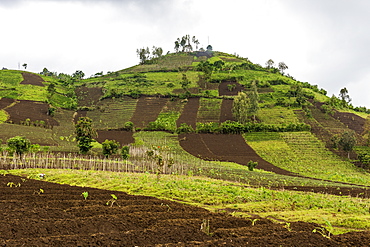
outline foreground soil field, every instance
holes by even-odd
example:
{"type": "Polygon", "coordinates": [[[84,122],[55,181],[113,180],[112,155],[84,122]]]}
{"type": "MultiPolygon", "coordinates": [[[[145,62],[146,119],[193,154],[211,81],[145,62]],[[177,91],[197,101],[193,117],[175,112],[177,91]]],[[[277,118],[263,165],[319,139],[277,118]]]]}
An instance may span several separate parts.
{"type": "Polygon", "coordinates": [[[281,246],[368,246],[370,242],[370,232],[353,232],[327,238],[318,233],[313,233],[313,229],[319,229],[318,225],[300,222],[278,224],[256,216],[250,219],[233,217],[226,214],[212,213],[204,209],[175,202],[158,199],[151,197],[129,195],[123,192],[100,190],[91,188],[62,185],[8,175],[0,176],[0,208],[2,216],[0,220],[0,246],[281,246]],[[118,197],[114,203],[108,201],[112,199],[111,193],[118,197]],[[83,191],[89,193],[86,201],[82,195],[83,191]]]}

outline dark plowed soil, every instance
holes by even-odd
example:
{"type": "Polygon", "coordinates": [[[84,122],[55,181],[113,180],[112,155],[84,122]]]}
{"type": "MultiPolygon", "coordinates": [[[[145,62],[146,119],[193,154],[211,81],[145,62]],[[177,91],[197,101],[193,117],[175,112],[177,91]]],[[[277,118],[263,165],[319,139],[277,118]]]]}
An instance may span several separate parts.
{"type": "Polygon", "coordinates": [[[229,96],[238,95],[238,92],[241,92],[244,88],[244,86],[234,81],[224,81],[219,84],[218,92],[219,90],[219,95],[222,96],[226,95],[229,96]],[[231,91],[228,87],[228,85],[235,85],[235,89],[234,87],[231,91]]]}
{"type": "Polygon", "coordinates": [[[227,120],[234,121],[235,121],[235,117],[234,119],[232,112],[233,100],[229,99],[223,99],[221,107],[220,120],[221,123],[227,121],[227,120]]]}
{"type": "Polygon", "coordinates": [[[16,101],[14,99],[2,98],[0,100],[0,109],[3,109],[9,106],[16,101]]]}
{"type": "Polygon", "coordinates": [[[338,119],[340,121],[346,126],[350,129],[353,130],[359,135],[363,134],[364,130],[365,119],[357,115],[352,113],[338,112],[336,111],[334,115],[334,118],[338,119]]]}
{"type": "Polygon", "coordinates": [[[203,158],[207,160],[216,160],[233,162],[245,165],[250,161],[258,162],[258,168],[261,169],[285,175],[293,175],[293,173],[287,171],[277,167],[262,159],[245,141],[241,135],[204,134],[192,134],[183,134],[179,136],[180,144],[184,150],[197,157],[203,158]]]}
{"type": "Polygon", "coordinates": [[[78,101],[78,106],[84,106],[89,107],[94,106],[98,103],[100,99],[103,95],[102,88],[100,87],[93,88],[85,87],[78,87],[76,90],[76,94],[78,101]]]}
{"type": "Polygon", "coordinates": [[[276,224],[265,218],[247,219],[233,217],[226,214],[212,213],[204,209],[174,202],[143,196],[131,196],[122,192],[101,190],[90,188],[61,185],[34,180],[24,179],[12,175],[0,176],[0,208],[2,217],[0,219],[0,246],[7,246],[368,246],[370,242],[370,232],[349,233],[332,237],[331,239],[326,238],[317,233],[311,232],[319,225],[300,222],[291,222],[289,231],[285,224],[276,224]],[[111,194],[117,195],[118,200],[111,206],[105,204],[111,199],[111,194]],[[22,185],[19,187],[10,187],[6,185],[10,182],[22,185]],[[81,193],[86,191],[90,194],[85,201],[81,193]],[[41,188],[45,192],[39,194],[41,188]],[[204,227],[209,221],[209,227],[204,227]]]}
{"type": "MultiPolygon", "coordinates": [[[[183,134],[179,135],[180,144],[184,150],[197,157],[207,160],[213,160],[233,162],[243,165],[247,165],[249,161],[258,162],[257,168],[260,169],[273,172],[278,174],[299,177],[304,177],[275,166],[261,158],[245,141],[241,135],[193,134],[183,134]]],[[[298,186],[290,187],[288,186],[283,188],[286,189],[322,193],[326,193],[336,195],[350,195],[355,197],[370,198],[370,188],[352,188],[348,189],[347,187],[318,187],[298,186]]]]}
{"type": "Polygon", "coordinates": [[[101,143],[105,141],[106,139],[110,140],[114,140],[118,142],[122,145],[127,145],[134,142],[133,134],[131,131],[111,130],[99,130],[97,131],[98,135],[97,141],[101,143]]]}
{"type": "Polygon", "coordinates": [[[196,123],[197,115],[199,107],[199,98],[189,98],[187,103],[184,107],[182,112],[176,123],[178,128],[182,123],[186,123],[186,124],[191,126],[195,129],[196,127],[196,123]]]}
{"type": "Polygon", "coordinates": [[[142,128],[148,125],[149,122],[152,122],[156,120],[163,107],[165,106],[168,100],[167,98],[147,97],[140,97],[137,103],[135,111],[130,121],[133,122],[135,127],[138,127],[142,128]]]}
{"type": "Polygon", "coordinates": [[[44,86],[43,82],[45,81],[38,75],[30,73],[23,72],[22,75],[24,79],[21,83],[22,84],[27,84],[37,86],[44,86]]]}
{"type": "Polygon", "coordinates": [[[48,114],[47,115],[49,106],[48,104],[36,101],[24,100],[19,100],[16,104],[11,107],[7,108],[6,111],[10,116],[8,122],[14,123],[18,124],[25,121],[26,119],[30,119],[31,122],[40,121],[44,121],[47,126],[57,126],[60,124],[48,114]]]}

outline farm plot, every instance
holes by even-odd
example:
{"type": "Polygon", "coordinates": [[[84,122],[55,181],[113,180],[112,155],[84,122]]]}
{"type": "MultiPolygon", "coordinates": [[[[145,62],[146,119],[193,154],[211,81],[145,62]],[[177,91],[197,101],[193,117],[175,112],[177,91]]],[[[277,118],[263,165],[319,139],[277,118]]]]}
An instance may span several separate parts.
{"type": "Polygon", "coordinates": [[[168,100],[168,99],[164,98],[148,97],[142,97],[138,100],[135,111],[130,121],[134,123],[134,126],[137,127],[142,128],[147,126],[149,122],[152,122],[156,120],[163,107],[165,106],[168,100]]]}
{"type": "Polygon", "coordinates": [[[87,111],[86,116],[92,119],[93,123],[93,127],[97,129],[115,129],[122,128],[125,122],[129,122],[134,113],[138,100],[128,97],[124,97],[119,99],[107,99],[99,102],[96,109],[92,111],[87,111]]]}
{"type": "Polygon", "coordinates": [[[36,86],[40,86],[44,87],[44,83],[43,85],[44,80],[38,75],[30,73],[23,72],[22,75],[24,79],[21,83],[22,84],[27,84],[36,86]]]}
{"type": "Polygon", "coordinates": [[[176,123],[178,128],[182,123],[188,124],[186,125],[192,126],[195,130],[196,126],[196,123],[197,115],[199,107],[200,102],[199,98],[189,98],[187,103],[184,107],[182,113],[178,119],[176,123]]]}
{"type": "Polygon", "coordinates": [[[223,95],[232,96],[238,95],[238,92],[241,92],[244,88],[244,86],[240,84],[235,81],[224,81],[219,84],[218,92],[219,90],[219,96],[225,96],[223,95]]]}
{"type": "Polygon", "coordinates": [[[233,162],[244,165],[247,165],[249,161],[259,162],[257,168],[273,172],[284,175],[292,175],[292,173],[275,166],[261,158],[244,140],[241,135],[194,134],[184,134],[179,136],[182,148],[194,156],[206,159],[233,162]]]}
{"type": "Polygon", "coordinates": [[[233,100],[229,99],[223,99],[222,101],[220,117],[220,123],[230,120],[231,121],[235,121],[235,119],[232,113],[233,100]]]}
{"type": "Polygon", "coordinates": [[[317,233],[311,232],[320,225],[300,222],[291,222],[288,229],[284,224],[273,223],[267,219],[257,217],[249,219],[233,217],[225,214],[213,213],[201,208],[145,196],[137,196],[129,195],[123,192],[102,190],[86,187],[81,187],[57,184],[9,175],[0,176],[0,185],[2,192],[0,196],[0,209],[3,216],[0,220],[0,244],[6,246],[115,246],[233,246],[237,245],[246,246],[273,246],[278,245],[291,246],[302,245],[321,246],[346,246],[350,243],[356,245],[369,243],[370,237],[367,232],[350,233],[334,236],[330,239],[324,237],[317,233]]]}
{"type": "Polygon", "coordinates": [[[20,124],[35,125],[44,127],[57,126],[58,122],[49,115],[47,114],[49,106],[48,104],[36,101],[26,100],[20,100],[15,102],[16,103],[5,109],[10,116],[7,122],[20,124]]]}
{"type": "Polygon", "coordinates": [[[222,100],[221,99],[201,98],[200,97],[199,107],[197,115],[197,122],[203,123],[214,122],[219,122],[221,109],[222,100]]]}
{"type": "Polygon", "coordinates": [[[353,164],[343,160],[325,148],[324,144],[312,134],[309,132],[287,132],[285,133],[268,133],[268,137],[266,133],[252,133],[244,134],[244,137],[254,150],[265,159],[275,165],[288,170],[305,176],[328,180],[350,183],[366,185],[370,184],[370,176],[362,171],[355,168],[353,164]],[[272,138],[268,139],[270,135],[272,138]]]}

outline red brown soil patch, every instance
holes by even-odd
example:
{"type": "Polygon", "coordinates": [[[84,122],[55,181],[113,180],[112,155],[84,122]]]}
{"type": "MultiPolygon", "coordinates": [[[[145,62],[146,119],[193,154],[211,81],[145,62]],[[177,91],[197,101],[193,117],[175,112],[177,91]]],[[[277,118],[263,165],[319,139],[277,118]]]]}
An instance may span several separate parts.
{"type": "Polygon", "coordinates": [[[231,121],[235,121],[235,119],[232,113],[233,100],[229,99],[223,99],[221,107],[220,120],[221,123],[229,120],[231,121]]]}
{"type": "Polygon", "coordinates": [[[156,120],[163,107],[165,106],[168,100],[167,98],[147,97],[140,97],[137,103],[135,111],[130,121],[133,122],[135,127],[138,127],[142,128],[148,125],[149,122],[152,122],[156,120]]]}
{"type": "Polygon", "coordinates": [[[14,99],[2,98],[0,100],[0,109],[3,109],[14,103],[15,101],[14,99]]]}
{"type": "Polygon", "coordinates": [[[231,135],[213,134],[192,134],[183,134],[179,136],[180,144],[184,150],[197,157],[203,158],[207,160],[216,160],[233,162],[244,165],[247,165],[249,161],[259,162],[257,168],[273,172],[284,175],[293,175],[293,173],[277,167],[261,158],[245,141],[241,135],[237,135],[229,134],[231,135]]]}
{"type": "Polygon", "coordinates": [[[182,123],[185,123],[190,126],[192,126],[195,130],[196,126],[196,123],[197,115],[200,103],[199,104],[200,99],[198,98],[189,98],[187,103],[184,107],[182,112],[176,123],[178,128],[182,123]]]}
{"type": "Polygon", "coordinates": [[[37,86],[44,86],[43,82],[45,81],[38,75],[30,73],[23,72],[22,75],[24,79],[20,84],[27,84],[37,86]]]}
{"type": "Polygon", "coordinates": [[[334,114],[334,118],[338,119],[340,121],[346,126],[350,129],[355,131],[358,135],[362,135],[364,131],[365,119],[357,115],[352,113],[340,112],[336,111],[334,114]]]}
{"type": "Polygon", "coordinates": [[[26,119],[30,119],[31,122],[40,121],[44,121],[47,126],[57,126],[60,124],[48,114],[49,105],[48,104],[36,101],[24,100],[19,100],[16,104],[11,107],[7,108],[6,110],[10,116],[8,122],[14,123],[18,124],[25,121],[26,119]]]}
{"type": "Polygon", "coordinates": [[[301,222],[291,222],[290,231],[282,224],[278,224],[263,218],[257,218],[252,226],[252,219],[238,218],[225,214],[213,213],[201,208],[145,196],[133,196],[122,192],[101,190],[85,187],[63,185],[28,179],[22,181],[20,177],[8,175],[0,177],[0,209],[2,213],[0,233],[0,246],[7,246],[281,246],[367,246],[370,242],[370,232],[349,233],[332,237],[328,239],[311,232],[319,225],[301,222]],[[119,200],[111,207],[106,205],[113,192],[119,200]],[[209,235],[201,230],[201,226],[204,221],[209,221],[209,235]],[[10,182],[21,183],[21,187],[10,187],[5,185],[10,182]],[[85,191],[89,193],[87,200],[83,200],[81,193],[85,191]],[[38,194],[41,188],[45,190],[43,194],[38,194]]]}
{"type": "Polygon", "coordinates": [[[218,92],[219,90],[219,95],[222,96],[226,95],[227,96],[231,96],[238,95],[238,92],[241,92],[244,88],[244,86],[240,84],[235,81],[224,81],[219,84],[218,92]],[[234,86],[236,87],[231,90],[229,90],[228,85],[236,85],[234,86]]]}
{"type": "Polygon", "coordinates": [[[102,89],[101,87],[97,87],[91,88],[83,86],[84,87],[80,87],[76,88],[75,92],[78,100],[78,106],[83,106],[90,107],[96,105],[99,101],[100,99],[103,95],[102,89]]]}
{"type": "Polygon", "coordinates": [[[134,142],[133,133],[129,131],[113,130],[98,130],[97,132],[98,134],[97,141],[101,143],[105,141],[106,139],[110,140],[114,140],[120,143],[122,145],[120,146],[127,145],[134,142]]]}

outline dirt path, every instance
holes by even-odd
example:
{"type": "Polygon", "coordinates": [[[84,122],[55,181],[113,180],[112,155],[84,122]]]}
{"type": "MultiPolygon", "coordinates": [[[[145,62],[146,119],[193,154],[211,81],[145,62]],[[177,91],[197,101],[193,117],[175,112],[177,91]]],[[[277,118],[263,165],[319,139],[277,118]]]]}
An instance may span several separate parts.
{"type": "Polygon", "coordinates": [[[329,239],[311,231],[319,225],[300,222],[291,223],[289,231],[284,224],[278,224],[264,218],[249,219],[233,217],[227,214],[213,213],[201,208],[145,196],[133,196],[122,192],[101,190],[85,187],[62,185],[8,175],[0,177],[0,208],[2,216],[0,220],[0,246],[7,246],[281,246],[365,246],[370,244],[370,232],[356,232],[335,236],[329,239]],[[112,206],[106,204],[108,200],[112,198],[111,194],[116,195],[118,199],[112,206]],[[18,187],[6,186],[10,182],[22,185],[18,187]],[[89,193],[85,201],[82,195],[84,191],[89,193]],[[209,227],[201,228],[209,222],[209,227]],[[41,188],[45,193],[40,193],[41,188]]]}
{"type": "Polygon", "coordinates": [[[46,86],[42,83],[45,81],[38,75],[31,73],[23,72],[22,75],[24,79],[20,84],[25,84],[37,86],[41,86],[43,87],[46,86]]]}

